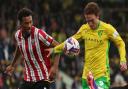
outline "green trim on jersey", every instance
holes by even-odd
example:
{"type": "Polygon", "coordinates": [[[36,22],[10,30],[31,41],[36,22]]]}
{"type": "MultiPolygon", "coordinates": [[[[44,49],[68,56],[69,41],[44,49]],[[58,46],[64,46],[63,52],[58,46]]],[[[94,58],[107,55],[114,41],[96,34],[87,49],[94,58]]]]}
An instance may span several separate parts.
{"type": "Polygon", "coordinates": [[[108,46],[106,50],[106,63],[108,69],[109,67],[109,54],[110,42],[108,40],[108,46]]]}
{"type": "Polygon", "coordinates": [[[98,30],[99,26],[100,26],[100,22],[99,20],[97,26],[95,30],[98,30]]]}
{"type": "Polygon", "coordinates": [[[106,65],[107,69],[106,76],[107,74],[106,78],[107,76],[109,81],[110,79],[109,75],[110,73],[109,59],[109,54],[110,42],[108,40],[108,46],[106,50],[106,65]]]}

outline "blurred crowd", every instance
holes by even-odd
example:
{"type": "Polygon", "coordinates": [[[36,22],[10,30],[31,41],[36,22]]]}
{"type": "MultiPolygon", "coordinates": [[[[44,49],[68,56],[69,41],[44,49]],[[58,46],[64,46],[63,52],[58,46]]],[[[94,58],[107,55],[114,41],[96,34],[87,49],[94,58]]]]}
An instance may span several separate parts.
{"type": "MultiPolygon", "coordinates": [[[[23,65],[22,61],[18,61],[17,66],[15,72],[12,77],[8,76],[4,73],[4,71],[7,65],[12,61],[16,44],[14,37],[13,37],[18,25],[17,17],[17,13],[20,8],[26,7],[30,8],[34,13],[34,25],[44,30],[50,35],[56,39],[60,43],[78,31],[79,27],[85,22],[83,14],[83,10],[85,5],[90,1],[96,1],[100,6],[102,8],[101,17],[102,20],[113,25],[121,35],[126,44],[127,56],[128,59],[128,5],[128,1],[126,0],[74,0],[22,0],[0,0],[0,53],[0,89],[15,89],[20,85],[22,78],[23,80],[23,75],[21,71],[23,70],[23,65]]],[[[74,81],[71,89],[79,89],[78,87],[81,81],[81,75],[84,62],[84,59],[83,42],[80,42],[81,46],[81,48],[80,55],[76,57],[68,57],[62,53],[59,68],[62,72],[63,71],[68,75],[74,79],[74,81]]],[[[128,81],[128,71],[122,72],[120,71],[119,66],[119,56],[118,51],[115,47],[113,43],[112,44],[110,51],[110,55],[111,77],[111,87],[122,86],[127,85],[128,81]]],[[[56,86],[52,89],[66,89],[66,86],[64,82],[63,83],[63,78],[58,74],[56,82],[57,81],[61,81],[62,82],[57,82],[56,86]]],[[[20,60],[24,60],[20,57],[19,58],[20,60]]]]}

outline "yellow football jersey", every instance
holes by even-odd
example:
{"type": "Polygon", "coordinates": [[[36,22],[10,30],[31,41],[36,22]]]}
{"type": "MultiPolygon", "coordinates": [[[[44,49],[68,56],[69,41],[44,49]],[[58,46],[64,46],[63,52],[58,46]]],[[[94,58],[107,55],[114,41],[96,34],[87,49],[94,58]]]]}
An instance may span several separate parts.
{"type": "MultiPolygon", "coordinates": [[[[115,43],[119,51],[121,61],[126,62],[125,54],[126,56],[126,54],[124,41],[122,40],[120,36],[116,30],[112,25],[105,23],[101,21],[100,20],[98,28],[95,30],[91,29],[88,24],[83,24],[80,28],[78,32],[71,37],[73,37],[78,40],[80,39],[84,40],[85,51],[85,55],[84,59],[85,61],[84,65],[82,78],[86,79],[88,73],[90,70],[93,74],[95,79],[96,78],[97,78],[101,76],[105,76],[109,78],[109,60],[108,56],[110,43],[109,41],[111,40],[112,41],[115,43]]],[[[54,48],[54,51],[57,52],[61,52],[64,46],[64,43],[63,43],[59,45],[54,48]]]]}

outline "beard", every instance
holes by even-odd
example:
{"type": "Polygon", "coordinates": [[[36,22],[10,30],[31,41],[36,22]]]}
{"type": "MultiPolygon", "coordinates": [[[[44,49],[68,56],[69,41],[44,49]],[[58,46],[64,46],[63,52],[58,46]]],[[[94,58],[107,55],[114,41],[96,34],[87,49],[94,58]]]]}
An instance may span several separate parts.
{"type": "Polygon", "coordinates": [[[29,37],[30,35],[30,30],[26,31],[23,31],[23,36],[25,39],[29,37]]]}

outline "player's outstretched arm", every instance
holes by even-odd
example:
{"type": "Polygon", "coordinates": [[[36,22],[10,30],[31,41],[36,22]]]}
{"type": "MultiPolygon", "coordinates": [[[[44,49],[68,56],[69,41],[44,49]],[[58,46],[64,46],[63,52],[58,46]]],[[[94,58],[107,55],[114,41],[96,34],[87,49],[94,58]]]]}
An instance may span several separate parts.
{"type": "Polygon", "coordinates": [[[51,54],[56,53],[60,53],[64,51],[63,47],[64,49],[64,42],[58,45],[53,48],[44,49],[46,50],[44,51],[49,51],[49,54],[47,56],[48,58],[51,54]]]}
{"type": "Polygon", "coordinates": [[[14,67],[18,58],[20,55],[20,51],[18,47],[18,45],[16,48],[14,57],[12,63],[6,68],[5,73],[6,73],[11,76],[14,70],[14,67]]]}

